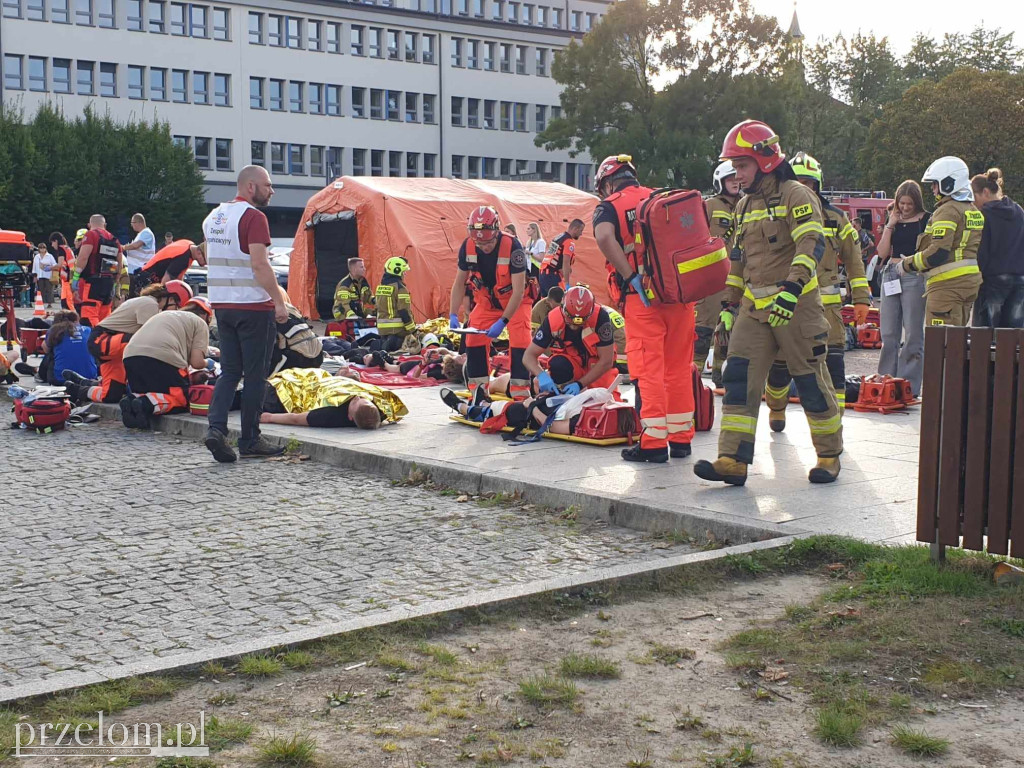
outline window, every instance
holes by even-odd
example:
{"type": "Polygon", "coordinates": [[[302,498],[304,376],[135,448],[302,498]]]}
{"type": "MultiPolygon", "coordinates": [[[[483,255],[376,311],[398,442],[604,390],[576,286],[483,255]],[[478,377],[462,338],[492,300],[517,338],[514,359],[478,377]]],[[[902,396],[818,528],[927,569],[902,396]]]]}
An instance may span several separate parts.
{"type": "Polygon", "coordinates": [[[388,59],[397,61],[401,59],[401,53],[399,43],[399,31],[389,29],[387,33],[388,59]]]}
{"type": "Polygon", "coordinates": [[[423,94],[423,122],[427,124],[435,124],[435,96],[432,94],[423,94]]]}
{"type": "Polygon", "coordinates": [[[419,93],[406,92],[405,97],[405,121],[414,123],[419,121],[419,112],[418,105],[419,93]]]}
{"type": "Polygon", "coordinates": [[[492,19],[498,21],[504,20],[504,4],[503,0],[493,0],[492,5],[492,19]]]}
{"type": "Polygon", "coordinates": [[[143,16],[143,4],[142,0],[127,0],[127,29],[130,31],[144,31],[143,16]]]}
{"type": "Polygon", "coordinates": [[[289,144],[289,173],[293,175],[305,175],[305,145],[297,144],[289,144]]]}
{"type": "Polygon", "coordinates": [[[474,179],[479,177],[479,157],[473,156],[468,156],[468,165],[467,178],[474,179]]]}
{"type": "Polygon", "coordinates": [[[117,64],[113,63],[100,63],[99,95],[104,97],[117,98],[117,64]]]}
{"type": "Polygon", "coordinates": [[[580,31],[582,22],[582,12],[578,11],[572,11],[570,16],[571,22],[570,30],[574,31],[580,31]]]}
{"type": "Polygon", "coordinates": [[[402,152],[398,151],[389,151],[389,171],[388,175],[392,177],[400,177],[402,174],[402,152]]]}
{"type": "Polygon", "coordinates": [[[380,89],[371,89],[370,94],[370,117],[373,119],[383,119],[384,115],[383,110],[383,91],[380,89]]]}
{"type": "Polygon", "coordinates": [[[127,65],[127,79],[128,97],[131,99],[145,99],[145,69],[143,66],[127,65]]]}
{"type": "Polygon", "coordinates": [[[496,65],[496,52],[497,44],[493,42],[485,42],[484,69],[488,71],[495,71],[496,65]]]}
{"type": "Polygon", "coordinates": [[[287,48],[302,48],[302,20],[295,17],[287,17],[286,21],[287,33],[287,48]]]}
{"type": "Polygon", "coordinates": [[[504,131],[508,131],[512,129],[511,125],[512,105],[510,102],[502,101],[500,104],[500,128],[504,131]]]}
{"type": "Polygon", "coordinates": [[[264,92],[264,78],[250,77],[250,109],[265,109],[264,92]]]}
{"type": "Polygon", "coordinates": [[[352,116],[358,118],[366,118],[366,106],[365,102],[366,96],[366,89],[362,87],[353,87],[350,89],[351,95],[352,116]]]}
{"type": "Polygon", "coordinates": [[[188,9],[186,5],[181,3],[171,3],[170,8],[170,31],[172,35],[183,36],[188,36],[188,9]]]}
{"type": "Polygon", "coordinates": [[[511,50],[512,46],[503,42],[500,46],[500,71],[504,73],[511,73],[511,50]]]}
{"type": "Polygon", "coordinates": [[[356,25],[353,25],[350,30],[351,50],[352,55],[360,56],[364,56],[364,27],[356,25]]]}
{"type": "Polygon", "coordinates": [[[21,18],[21,4],[20,0],[3,0],[3,16],[9,18],[21,18]]]}
{"type": "Polygon", "coordinates": [[[167,101],[167,70],[163,68],[150,68],[150,100],[167,101]]]}
{"type": "Polygon", "coordinates": [[[523,175],[528,173],[528,161],[524,160],[516,160],[516,167],[515,169],[516,175],[523,175]]]}
{"type": "Polygon", "coordinates": [[[309,83],[307,88],[309,105],[308,110],[310,114],[323,114],[323,84],[317,83],[309,83]]]}
{"type": "Polygon", "coordinates": [[[342,161],[342,156],[343,148],[339,147],[328,147],[326,155],[326,172],[331,179],[341,176],[343,172],[342,161]]]}
{"type": "Polygon", "coordinates": [[[463,16],[469,16],[469,0],[457,0],[458,4],[458,15],[463,16]]]}
{"type": "Polygon", "coordinates": [[[459,155],[452,155],[452,163],[451,172],[452,178],[457,179],[463,178],[463,163],[464,157],[459,155]]]}
{"type": "Polygon", "coordinates": [[[535,120],[536,132],[541,132],[545,130],[547,122],[546,119],[547,107],[544,105],[536,105],[535,120]]]}
{"type": "Polygon", "coordinates": [[[191,152],[191,141],[189,136],[178,135],[174,135],[172,138],[172,143],[177,147],[181,147],[189,149],[191,152]]]}
{"type": "Polygon", "coordinates": [[[148,0],[148,28],[150,33],[155,33],[162,34],[166,33],[166,3],[162,0],[148,0]]]}
{"type": "Polygon", "coordinates": [[[551,106],[551,119],[553,120],[561,118],[562,111],[560,106],[551,106]]]}
{"type": "Polygon", "coordinates": [[[516,74],[522,75],[526,74],[526,46],[516,46],[516,74]]]}
{"type": "Polygon", "coordinates": [[[527,105],[524,103],[516,103],[514,106],[514,126],[515,130],[525,132],[526,130],[526,117],[527,105]]]}
{"type": "Polygon", "coordinates": [[[210,105],[209,86],[210,73],[197,71],[193,73],[192,79],[193,83],[193,100],[195,104],[210,105]]]}
{"type": "Polygon", "coordinates": [[[200,169],[210,169],[210,145],[211,139],[208,137],[202,137],[196,136],[194,140],[194,156],[196,164],[200,169]]]}
{"type": "Polygon", "coordinates": [[[71,61],[68,59],[54,59],[52,65],[52,80],[54,93],[71,93],[71,61]]]}
{"type": "Polygon", "coordinates": [[[370,27],[369,30],[369,56],[377,58],[382,58],[383,29],[370,27]]]}
{"type": "Polygon", "coordinates": [[[484,105],[484,112],[483,127],[486,129],[492,130],[496,128],[495,113],[496,101],[492,100],[485,100],[484,105]]]}
{"type": "Polygon", "coordinates": [[[435,177],[436,173],[436,166],[437,154],[424,154],[424,159],[423,176],[429,178],[435,177]]]}
{"type": "Polygon", "coordinates": [[[324,146],[309,146],[309,165],[310,175],[316,177],[324,177],[324,146]]]}
{"type": "Polygon", "coordinates": [[[506,20],[510,23],[517,23],[519,14],[519,2],[510,2],[506,4],[508,11],[506,20]]]}
{"type": "MultiPolygon", "coordinates": [[[[65,24],[70,23],[70,0],[51,0],[51,10],[50,17],[52,22],[65,24]]],[[[6,11],[6,3],[5,8],[6,11]]]]}
{"type": "Polygon", "coordinates": [[[230,74],[216,73],[214,76],[214,102],[215,106],[230,107],[230,74]]]}
{"type": "Polygon", "coordinates": [[[285,159],[286,145],[283,143],[273,142],[271,145],[271,172],[277,174],[281,174],[285,172],[285,159]]]}
{"type": "Polygon", "coordinates": [[[353,165],[353,175],[360,176],[364,176],[366,172],[366,149],[352,149],[353,165]]]}
{"type": "Polygon", "coordinates": [[[19,55],[4,54],[4,87],[11,90],[24,90],[23,67],[23,57],[19,55]]]}
{"type": "Polygon", "coordinates": [[[537,9],[537,14],[536,25],[542,27],[546,27],[548,24],[548,8],[540,5],[537,9]]]}
{"type": "Polygon", "coordinates": [[[405,60],[408,62],[415,62],[417,59],[417,53],[418,33],[406,32],[405,35],[405,60]]]}
{"type": "Polygon", "coordinates": [[[536,51],[536,75],[546,77],[548,73],[547,68],[547,49],[537,48],[536,51]]]}
{"type": "Polygon", "coordinates": [[[284,80],[272,79],[269,82],[269,109],[273,111],[284,111],[284,80]]]}
{"type": "Polygon", "coordinates": [[[451,99],[451,125],[455,127],[461,127],[463,124],[463,117],[462,112],[463,98],[453,96],[451,99]]]}
{"type": "Polygon", "coordinates": [[[91,0],[75,0],[76,16],[76,23],[79,25],[91,26],[93,22],[92,17],[92,5],[91,0]]]}
{"type": "Polygon", "coordinates": [[[451,66],[456,67],[463,67],[463,42],[462,38],[453,37],[450,42],[451,52],[451,66]]]}
{"type": "Polygon", "coordinates": [[[327,53],[341,53],[341,24],[337,22],[327,22],[327,53]]]}
{"type": "Polygon", "coordinates": [[[479,118],[480,104],[480,100],[475,98],[469,98],[467,101],[467,126],[470,128],[479,128],[480,126],[479,118]]]}
{"type": "Polygon", "coordinates": [[[208,38],[207,13],[207,7],[200,5],[190,5],[190,33],[192,37],[203,38],[208,38]]]}
{"type": "Polygon", "coordinates": [[[216,170],[221,171],[232,171],[232,139],[217,138],[215,142],[215,152],[216,170]]]}
{"type": "Polygon", "coordinates": [[[80,60],[76,62],[77,76],[77,93],[80,95],[95,95],[94,82],[94,62],[84,61],[80,60]]]}
{"type": "Polygon", "coordinates": [[[279,47],[283,46],[284,34],[284,17],[276,15],[268,15],[267,34],[267,41],[268,45],[279,47]]]}
{"type": "Polygon", "coordinates": [[[371,176],[383,176],[383,162],[384,150],[371,150],[371,176]]]}
{"type": "Polygon", "coordinates": [[[502,158],[500,161],[500,170],[499,172],[501,177],[506,177],[511,176],[512,172],[511,169],[512,163],[512,159],[502,158]]]}
{"type": "Polygon", "coordinates": [[[564,12],[562,8],[552,8],[552,21],[551,26],[560,29],[564,28],[563,21],[563,14],[564,12]]]}
{"type": "Polygon", "coordinates": [[[47,88],[46,69],[47,59],[42,57],[28,57],[28,87],[30,91],[45,92],[47,88]]]}
{"type": "Polygon", "coordinates": [[[326,114],[332,116],[341,116],[341,110],[342,86],[338,85],[326,85],[326,114]]]}
{"type": "Polygon", "coordinates": [[[266,142],[260,141],[251,141],[251,164],[265,167],[266,163],[266,142]]]}
{"type": "Polygon", "coordinates": [[[249,44],[264,45],[263,13],[249,12],[248,18],[249,30],[249,44]]]}
{"type": "Polygon", "coordinates": [[[528,25],[533,25],[533,14],[534,6],[528,4],[524,4],[523,8],[523,12],[521,20],[522,23],[528,25]]]}
{"type": "Polygon", "coordinates": [[[415,177],[419,175],[419,153],[411,152],[406,152],[406,176],[411,177],[415,177]]]}
{"type": "Polygon", "coordinates": [[[182,103],[187,103],[188,99],[188,72],[184,70],[172,70],[172,101],[182,103]]]}
{"type": "Polygon", "coordinates": [[[303,112],[305,104],[304,101],[304,82],[289,81],[289,103],[291,112],[303,112]]]}
{"type": "Polygon", "coordinates": [[[484,0],[473,0],[473,15],[478,18],[484,18],[484,0]]]}
{"type": "Polygon", "coordinates": [[[426,64],[435,64],[435,43],[436,39],[434,35],[423,35],[422,61],[426,64]]]}
{"type": "Polygon", "coordinates": [[[216,40],[226,41],[230,39],[229,27],[230,13],[230,9],[214,7],[213,12],[213,38],[216,40]]]}
{"type": "Polygon", "coordinates": [[[322,38],[323,22],[316,20],[307,20],[307,49],[313,51],[318,51],[322,50],[322,38]]]}
{"type": "Polygon", "coordinates": [[[480,41],[474,40],[469,40],[467,43],[467,67],[473,69],[479,69],[479,53],[480,41]]]}
{"type": "Polygon", "coordinates": [[[586,21],[585,30],[588,31],[592,30],[596,22],[597,17],[595,13],[586,13],[586,21]]]}
{"type": "Polygon", "coordinates": [[[483,178],[491,179],[495,178],[495,172],[496,158],[483,158],[483,178]]]}

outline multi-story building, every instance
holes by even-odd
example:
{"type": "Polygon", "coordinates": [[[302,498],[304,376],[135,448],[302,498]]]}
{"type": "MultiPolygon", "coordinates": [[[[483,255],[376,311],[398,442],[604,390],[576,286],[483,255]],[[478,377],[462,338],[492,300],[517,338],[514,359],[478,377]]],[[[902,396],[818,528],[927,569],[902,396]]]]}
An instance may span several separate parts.
{"type": "Polygon", "coordinates": [[[165,119],[176,139],[189,146],[205,176],[207,202],[213,204],[229,197],[237,170],[250,162],[266,166],[275,182],[272,218],[276,235],[294,232],[298,213],[314,192],[339,175],[448,176],[459,178],[544,178],[588,189],[593,168],[587,158],[572,159],[567,152],[548,152],[534,145],[534,137],[559,111],[559,88],[550,75],[555,53],[594,26],[612,0],[368,0],[358,3],[327,0],[187,3],[164,0],[1,0],[0,49],[3,59],[2,100],[20,103],[30,116],[41,102],[52,101],[68,115],[79,114],[90,102],[116,119],[165,119]]]}

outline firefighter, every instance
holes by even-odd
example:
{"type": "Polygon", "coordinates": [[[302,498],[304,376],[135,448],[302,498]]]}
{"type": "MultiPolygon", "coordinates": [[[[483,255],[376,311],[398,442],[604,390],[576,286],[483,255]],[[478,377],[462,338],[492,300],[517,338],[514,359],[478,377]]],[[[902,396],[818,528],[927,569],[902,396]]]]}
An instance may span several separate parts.
{"type": "Polygon", "coordinates": [[[493,207],[481,206],[472,211],[468,219],[468,236],[460,249],[457,274],[451,290],[450,309],[450,329],[460,329],[459,313],[468,288],[474,300],[468,319],[469,326],[486,333],[465,335],[468,384],[474,395],[479,391],[486,395],[489,380],[489,354],[491,341],[499,337],[503,330],[508,329],[511,364],[509,394],[513,399],[522,400],[529,396],[529,374],[522,360],[531,338],[530,321],[532,302],[527,295],[528,259],[519,239],[500,231],[498,212],[493,207]]]}
{"type": "MultiPolygon", "coordinates": [[[[818,272],[819,291],[829,328],[826,368],[830,377],[841,417],[845,409],[845,359],[846,327],[842,318],[842,297],[840,291],[839,264],[845,267],[854,306],[855,322],[858,327],[866,322],[871,299],[859,245],[859,236],[845,213],[831,204],[821,193],[823,171],[820,164],[812,157],[800,151],[789,161],[799,181],[817,194],[822,209],[825,250],[818,272]]],[[[766,388],[766,401],[770,410],[769,425],[774,432],[784,431],[791,377],[784,359],[776,359],[769,372],[766,388]]]]}
{"type": "Polygon", "coordinates": [[[931,182],[931,189],[937,200],[937,206],[919,240],[917,254],[903,258],[898,267],[901,273],[922,272],[926,278],[925,299],[925,326],[947,325],[966,326],[981,283],[977,255],[984,225],[984,216],[975,206],[967,165],[958,157],[946,156],[933,162],[922,177],[922,182],[931,182]]]}
{"type": "Polygon", "coordinates": [[[71,285],[83,324],[95,327],[111,312],[116,280],[121,273],[123,261],[123,253],[120,243],[106,228],[105,217],[95,213],[90,218],[88,231],[84,237],[76,260],[71,285]]]}
{"type": "Polygon", "coordinates": [[[376,290],[377,332],[383,339],[385,351],[392,352],[397,351],[401,348],[406,336],[415,332],[416,326],[412,315],[411,296],[402,278],[410,269],[408,262],[404,258],[395,256],[388,259],[385,264],[383,277],[376,290]]]}
{"type": "Polygon", "coordinates": [[[531,330],[535,332],[550,312],[560,306],[564,295],[564,291],[561,287],[556,285],[549,289],[546,295],[534,303],[531,312],[531,330]]]}
{"type": "Polygon", "coordinates": [[[551,287],[562,285],[567,289],[572,288],[571,277],[572,268],[575,258],[575,243],[581,237],[586,225],[581,219],[574,219],[570,223],[566,231],[551,240],[548,246],[547,253],[539,267],[539,288],[541,296],[547,296],[551,287]]]}
{"type": "Polygon", "coordinates": [[[628,365],[626,351],[626,343],[625,320],[621,314],[614,308],[603,304],[603,308],[608,315],[612,325],[613,331],[613,339],[615,351],[615,367],[619,373],[628,375],[628,365]]]}
{"type": "Polygon", "coordinates": [[[361,258],[353,257],[348,260],[348,274],[337,285],[334,298],[333,315],[336,320],[349,319],[363,319],[374,314],[374,295],[365,276],[365,263],[361,258]]]}
{"type": "Polygon", "coordinates": [[[536,377],[538,393],[568,394],[574,395],[587,388],[610,388],[617,380],[619,371],[615,370],[614,331],[611,319],[605,309],[597,303],[592,292],[583,286],[575,286],[565,292],[561,305],[550,312],[534,335],[524,357],[525,367],[536,377]],[[551,350],[547,370],[542,369],[539,358],[546,350],[551,350]]]}
{"type": "Polygon", "coordinates": [[[602,200],[595,209],[593,220],[595,238],[607,261],[610,291],[614,300],[626,310],[626,347],[630,376],[636,383],[636,390],[641,402],[640,416],[643,429],[639,443],[621,452],[625,461],[664,463],[670,458],[685,458],[691,454],[690,442],[694,433],[693,417],[694,401],[691,378],[695,318],[693,304],[652,304],[643,284],[642,265],[635,250],[640,234],[635,230],[637,206],[653,192],[638,183],[636,170],[629,155],[609,156],[601,163],[595,176],[595,187],[602,200]]]}
{"type": "Polygon", "coordinates": [[[752,457],[760,403],[771,363],[781,352],[798,389],[819,461],[808,475],[813,483],[833,482],[839,474],[842,448],[842,426],[835,397],[824,366],[829,330],[818,289],[818,268],[826,247],[818,197],[798,181],[780,148],[778,136],[763,122],[748,120],[733,127],[724,141],[721,159],[732,161],[744,194],[735,211],[736,228],[729,279],[731,305],[741,303],[732,330],[728,357],[722,374],[725,392],[717,461],[697,461],[693,471],[703,479],[743,486],[752,457]]]}
{"type": "MultiPolygon", "coordinates": [[[[705,200],[705,207],[710,224],[711,236],[720,238],[727,243],[731,242],[734,225],[733,212],[740,195],[740,188],[731,161],[725,161],[716,168],[713,175],[713,185],[714,195],[705,200]]],[[[724,306],[728,300],[727,288],[696,303],[696,336],[693,362],[703,371],[717,325],[723,321],[722,314],[724,306]]],[[[721,373],[725,350],[716,347],[712,371],[712,381],[715,387],[722,387],[721,373]]],[[[724,322],[731,326],[731,316],[724,322]]]]}

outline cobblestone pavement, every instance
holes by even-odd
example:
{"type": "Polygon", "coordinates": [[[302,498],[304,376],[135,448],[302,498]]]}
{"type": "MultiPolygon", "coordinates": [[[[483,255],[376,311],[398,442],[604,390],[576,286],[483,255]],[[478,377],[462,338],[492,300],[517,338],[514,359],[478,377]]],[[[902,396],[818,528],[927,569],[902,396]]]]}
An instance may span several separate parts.
{"type": "Polygon", "coordinates": [[[416,487],[396,487],[384,479],[312,463],[249,462],[217,466],[202,446],[167,436],[127,432],[116,424],[95,424],[45,436],[0,428],[0,464],[6,467],[7,490],[0,499],[0,574],[0,689],[43,681],[56,675],[213,649],[222,645],[472,593],[476,590],[576,573],[585,569],[685,554],[684,546],[668,548],[633,530],[586,525],[568,525],[536,511],[476,505],[416,487]]]}

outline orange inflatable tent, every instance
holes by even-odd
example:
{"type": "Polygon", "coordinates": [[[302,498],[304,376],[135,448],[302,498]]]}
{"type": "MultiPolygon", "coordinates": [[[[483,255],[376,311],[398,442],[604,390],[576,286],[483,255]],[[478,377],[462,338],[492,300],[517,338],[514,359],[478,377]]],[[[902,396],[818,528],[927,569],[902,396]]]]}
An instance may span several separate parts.
{"type": "Polygon", "coordinates": [[[466,221],[474,206],[491,205],[498,210],[502,226],[514,224],[525,247],[527,224],[536,221],[546,242],[564,231],[576,217],[586,222],[586,230],[578,245],[572,280],[589,284],[601,301],[607,303],[607,281],[604,261],[592,233],[591,220],[597,197],[559,183],[344,176],[309,199],[295,239],[290,263],[288,291],[292,303],[310,318],[330,317],[335,286],[347,273],[347,258],[358,255],[365,260],[369,282],[375,287],[381,278],[385,261],[392,256],[403,256],[411,265],[406,277],[417,322],[448,314],[450,289],[456,272],[458,252],[466,236],[466,221]]]}

